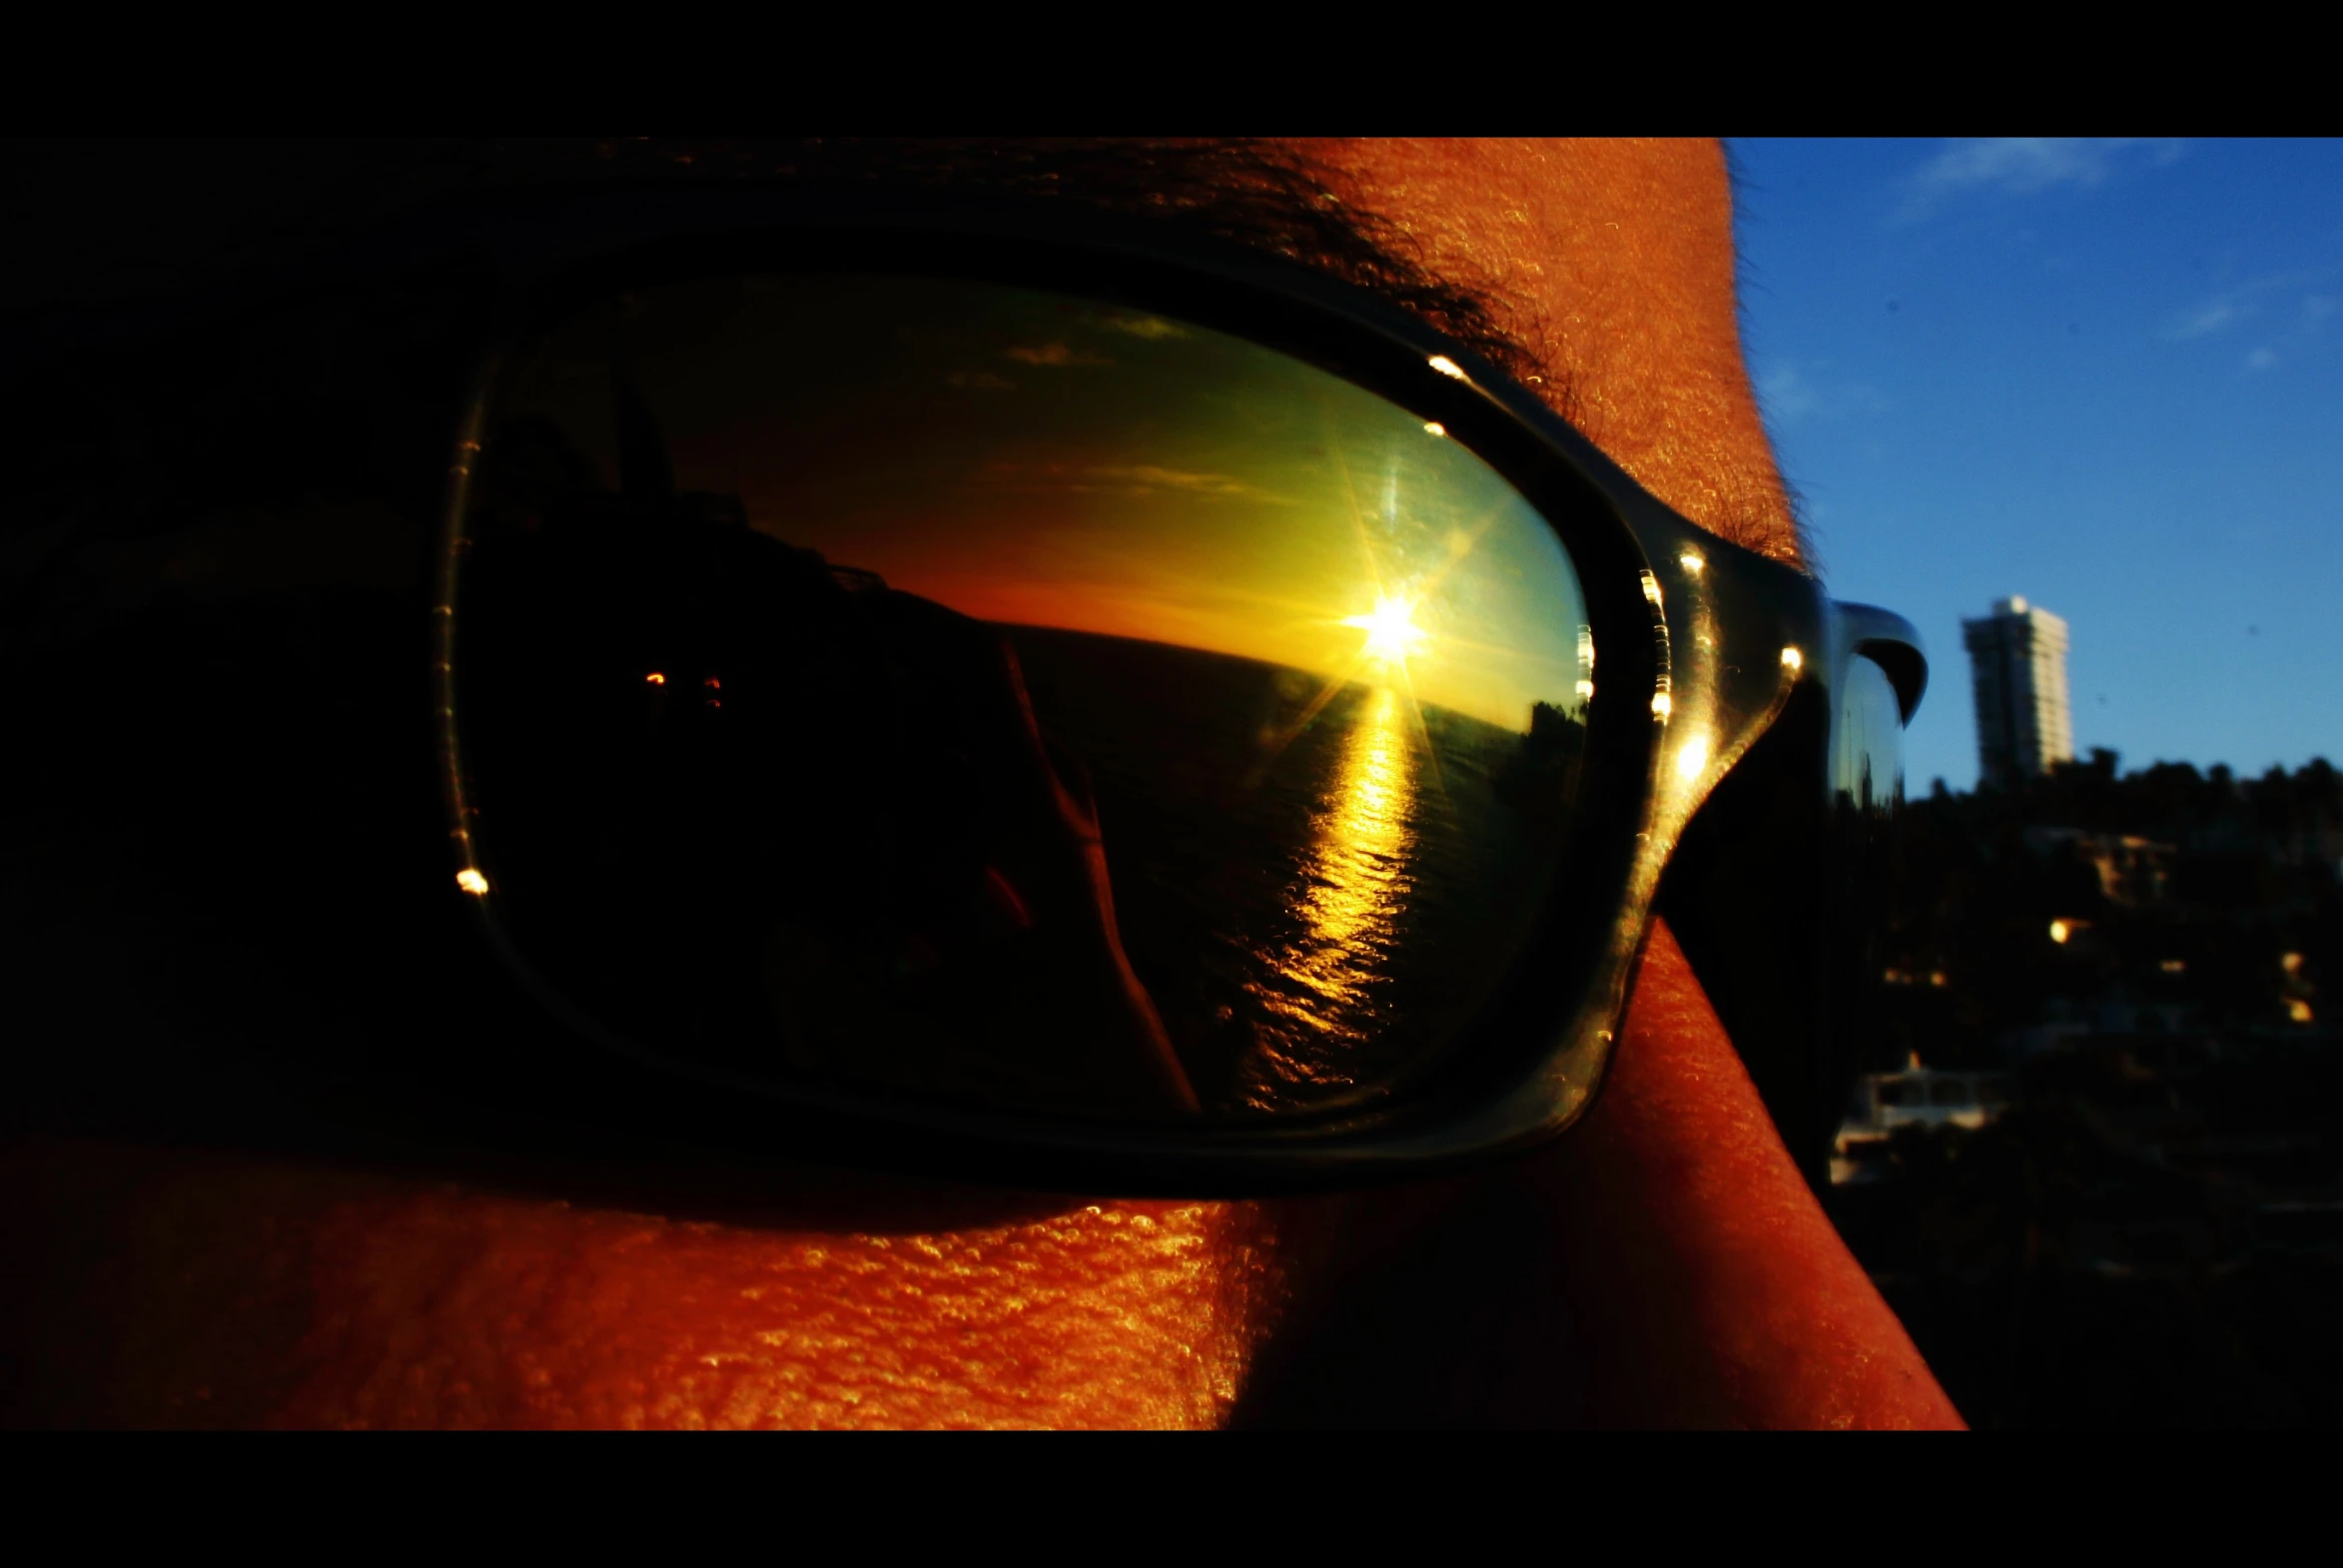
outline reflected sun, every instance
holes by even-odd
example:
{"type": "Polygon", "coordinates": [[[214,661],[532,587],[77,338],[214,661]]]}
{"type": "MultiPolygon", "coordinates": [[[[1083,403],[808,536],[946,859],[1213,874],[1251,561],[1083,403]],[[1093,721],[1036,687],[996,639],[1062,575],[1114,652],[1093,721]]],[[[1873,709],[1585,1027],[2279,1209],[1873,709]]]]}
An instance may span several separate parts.
{"type": "Polygon", "coordinates": [[[1342,624],[1364,630],[1367,634],[1362,653],[1363,658],[1401,666],[1429,635],[1413,623],[1414,601],[1402,598],[1390,598],[1379,595],[1374,610],[1345,618],[1342,624]]]}

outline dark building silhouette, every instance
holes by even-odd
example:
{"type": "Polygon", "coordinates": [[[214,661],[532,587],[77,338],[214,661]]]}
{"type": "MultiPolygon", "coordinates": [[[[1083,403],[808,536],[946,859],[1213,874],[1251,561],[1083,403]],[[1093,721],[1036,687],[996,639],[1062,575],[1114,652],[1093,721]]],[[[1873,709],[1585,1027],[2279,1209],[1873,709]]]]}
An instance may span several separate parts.
{"type": "Polygon", "coordinates": [[[2074,755],[2065,661],[2068,630],[2063,619],[2013,596],[1996,602],[1989,618],[1963,621],[1963,639],[1971,660],[1977,722],[1980,779],[2003,788],[2020,778],[2038,776],[2074,755]]]}

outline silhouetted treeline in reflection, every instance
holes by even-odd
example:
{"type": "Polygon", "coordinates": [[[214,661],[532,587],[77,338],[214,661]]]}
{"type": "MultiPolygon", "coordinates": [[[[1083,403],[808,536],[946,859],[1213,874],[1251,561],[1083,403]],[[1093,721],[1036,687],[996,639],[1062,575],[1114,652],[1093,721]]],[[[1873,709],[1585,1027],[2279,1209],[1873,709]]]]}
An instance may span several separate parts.
{"type": "Polygon", "coordinates": [[[2343,964],[2343,783],[2325,761],[2252,779],[2170,763],[2125,776],[2102,750],[2012,790],[1931,794],[1900,813],[1874,1068],[1919,1057],[1930,1067],[2005,1067],[2017,1091],[2013,1109],[1977,1132],[1897,1133],[1885,1180],[1834,1190],[1835,1214],[1968,1417],[1979,1425],[2331,1425],[2343,1419],[2343,1358],[2331,1326],[2343,1312],[2343,1049],[2331,1010],[2343,964]]]}
{"type": "Polygon", "coordinates": [[[1566,797],[1574,791],[1584,754],[1585,729],[1583,723],[1556,704],[1540,701],[1532,705],[1530,726],[1514,751],[1496,768],[1491,782],[1500,798],[1522,807],[1566,797]]]}
{"type": "Polygon", "coordinates": [[[1192,1112],[1195,1103],[1151,1002],[1122,953],[1099,828],[1080,768],[1054,752],[1038,724],[1014,653],[993,628],[748,527],[738,498],[676,492],[658,439],[620,382],[621,489],[603,492],[548,425],[521,422],[489,446],[457,608],[458,713],[490,881],[520,945],[564,992],[637,1043],[751,1075],[786,1070],[903,1084],[929,1094],[1120,1115],[1192,1112]]]}
{"type": "Polygon", "coordinates": [[[1411,699],[1369,670],[1343,679],[1227,654],[1067,629],[989,624],[777,536],[732,496],[678,491],[655,426],[618,377],[616,490],[544,419],[511,419],[483,452],[455,608],[457,717],[492,907],[555,988],[629,1043],[742,1075],[864,1081],[935,1099],[1110,1116],[1293,1113],[1376,1094],[1432,1065],[1461,1037],[1530,925],[1566,830],[1584,729],[1558,706],[1538,704],[1526,735],[1411,699]]]}

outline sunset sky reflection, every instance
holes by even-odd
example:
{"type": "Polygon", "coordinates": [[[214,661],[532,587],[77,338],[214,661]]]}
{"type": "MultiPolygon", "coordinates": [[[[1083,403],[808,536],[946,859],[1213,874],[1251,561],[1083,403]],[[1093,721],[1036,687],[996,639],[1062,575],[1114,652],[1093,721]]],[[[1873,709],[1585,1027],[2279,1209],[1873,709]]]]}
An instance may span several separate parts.
{"type": "Polygon", "coordinates": [[[1411,413],[1310,367],[1221,334],[1092,302],[986,285],[863,277],[722,280],[639,294],[612,311],[577,320],[520,357],[503,385],[506,414],[543,413],[615,484],[611,353],[621,351],[672,444],[679,487],[742,495],[752,525],[982,619],[1084,630],[1225,652],[1345,678],[1403,661],[1414,698],[1523,730],[1532,701],[1573,704],[1582,598],[1567,558],[1545,522],[1473,453],[1411,413]]]}

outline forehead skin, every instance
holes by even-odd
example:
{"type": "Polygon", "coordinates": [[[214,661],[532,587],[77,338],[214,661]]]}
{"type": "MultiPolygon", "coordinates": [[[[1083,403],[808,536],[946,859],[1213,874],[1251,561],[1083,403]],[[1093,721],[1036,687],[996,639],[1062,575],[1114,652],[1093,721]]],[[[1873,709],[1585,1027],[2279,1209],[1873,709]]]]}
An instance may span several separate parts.
{"type": "Polygon", "coordinates": [[[1738,328],[1731,190],[1722,148],[1708,141],[1423,141],[1302,143],[1346,202],[1389,219],[1415,245],[1430,272],[1484,295],[1503,329],[1549,369],[1535,390],[1651,492],[1705,529],[1780,560],[1800,560],[1796,526],[1744,364],[1738,328]]]}
{"type": "MultiPolygon", "coordinates": [[[[1801,1182],[1681,956],[1663,931],[1654,941],[1607,1095],[1571,1140],[1500,1176],[1384,1194],[1275,1203],[1036,1201],[1013,1218],[954,1224],[966,1194],[889,1190],[886,1223],[717,1222],[248,1159],[49,1141],[18,1145],[0,1176],[18,1199],[9,1243],[50,1286],[11,1326],[16,1417],[112,1424],[701,1426],[1210,1425],[1245,1418],[1325,1418],[1757,1425],[1952,1424],[1958,1420],[1801,1182]],[[1388,1285],[1394,1272],[1434,1280],[1442,1305],[1388,1285]]],[[[1714,143],[1308,143],[1292,149],[1345,202],[1394,225],[1435,272],[1481,292],[1544,369],[1537,388],[1640,481],[1696,522],[1782,559],[1798,558],[1795,528],[1739,355],[1727,170],[1714,143]]]]}

